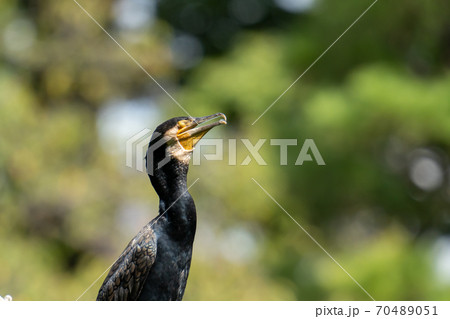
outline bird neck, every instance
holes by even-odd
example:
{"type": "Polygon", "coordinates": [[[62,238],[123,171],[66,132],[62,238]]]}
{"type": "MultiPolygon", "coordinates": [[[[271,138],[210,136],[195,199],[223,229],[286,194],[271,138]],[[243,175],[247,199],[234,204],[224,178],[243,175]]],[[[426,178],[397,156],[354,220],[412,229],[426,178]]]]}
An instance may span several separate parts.
{"type": "Polygon", "coordinates": [[[188,164],[184,164],[177,161],[171,161],[155,171],[150,177],[151,182],[160,199],[159,208],[159,214],[164,216],[167,221],[172,233],[176,236],[188,236],[193,238],[196,226],[196,211],[194,202],[188,191],[187,182],[188,164]]]}
{"type": "Polygon", "coordinates": [[[159,197],[167,203],[171,203],[181,196],[183,193],[187,192],[187,182],[188,164],[184,164],[172,159],[172,160],[160,168],[156,169],[153,175],[149,175],[152,184],[159,197]]]}
{"type": "Polygon", "coordinates": [[[170,222],[170,224],[176,228],[181,227],[187,227],[194,223],[194,229],[195,231],[196,215],[196,210],[194,202],[192,197],[187,190],[177,198],[166,199],[160,198],[159,209],[159,215],[162,216],[170,222]]]}

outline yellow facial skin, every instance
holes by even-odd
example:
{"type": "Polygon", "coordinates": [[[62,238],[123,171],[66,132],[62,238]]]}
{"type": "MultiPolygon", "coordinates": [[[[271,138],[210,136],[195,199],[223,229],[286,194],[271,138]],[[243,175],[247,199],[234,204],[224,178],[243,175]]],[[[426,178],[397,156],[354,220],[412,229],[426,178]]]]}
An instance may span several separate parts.
{"type": "Polygon", "coordinates": [[[195,146],[206,133],[212,128],[219,125],[223,125],[227,124],[225,115],[221,113],[218,113],[213,115],[201,118],[182,120],[177,123],[178,124],[177,139],[181,146],[187,151],[192,151],[195,146]],[[219,121],[213,123],[198,127],[199,124],[206,122],[217,117],[222,117],[219,121]]]}
{"type": "Polygon", "coordinates": [[[180,129],[177,135],[178,140],[180,144],[184,149],[189,151],[193,150],[195,146],[200,140],[209,130],[209,129],[193,133],[192,134],[188,132],[180,133],[180,129]]]}
{"type": "Polygon", "coordinates": [[[182,133],[185,132],[185,131],[195,127],[198,124],[191,120],[182,120],[177,123],[179,129],[177,135],[182,133]]]}

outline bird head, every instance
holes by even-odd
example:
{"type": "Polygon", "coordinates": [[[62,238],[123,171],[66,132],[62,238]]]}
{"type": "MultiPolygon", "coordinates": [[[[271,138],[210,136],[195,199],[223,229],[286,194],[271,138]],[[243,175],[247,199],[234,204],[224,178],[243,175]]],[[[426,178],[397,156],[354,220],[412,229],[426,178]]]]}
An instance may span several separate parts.
{"type": "Polygon", "coordinates": [[[203,117],[179,117],[173,118],[159,125],[155,130],[152,136],[147,154],[147,170],[150,175],[149,169],[162,167],[166,163],[174,159],[178,162],[183,164],[188,165],[195,146],[206,133],[215,126],[227,124],[226,117],[222,112],[203,117]],[[152,160],[151,167],[149,167],[149,160],[152,160]]]}

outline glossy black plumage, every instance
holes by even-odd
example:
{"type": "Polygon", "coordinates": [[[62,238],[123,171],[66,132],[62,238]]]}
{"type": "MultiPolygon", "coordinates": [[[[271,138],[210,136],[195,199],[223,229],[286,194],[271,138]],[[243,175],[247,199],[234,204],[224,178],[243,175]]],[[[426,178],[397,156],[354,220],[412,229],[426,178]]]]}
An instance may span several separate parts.
{"type": "Polygon", "coordinates": [[[198,123],[220,116],[226,119],[222,113],[207,117],[194,119],[185,117],[171,119],[158,126],[152,136],[147,157],[147,168],[151,182],[160,199],[158,216],[145,226],[128,245],[113,266],[104,281],[97,296],[97,300],[182,300],[189,272],[192,255],[192,249],[196,227],[196,210],[194,202],[187,189],[187,177],[190,155],[192,151],[184,149],[181,145],[190,139],[194,140],[193,145],[212,127],[226,122],[222,121],[209,127],[188,130],[185,128],[196,127],[198,123]],[[182,144],[178,139],[187,134],[182,144]],[[158,167],[158,163],[165,163],[162,167],[158,167]],[[183,126],[185,121],[189,125],[183,126]],[[167,157],[168,161],[164,162],[167,157]]]}
{"type": "Polygon", "coordinates": [[[111,268],[97,296],[97,300],[107,300],[111,301],[126,300],[137,300],[141,292],[149,271],[154,262],[156,257],[156,243],[154,233],[149,224],[130,242],[121,255],[111,268]]]}

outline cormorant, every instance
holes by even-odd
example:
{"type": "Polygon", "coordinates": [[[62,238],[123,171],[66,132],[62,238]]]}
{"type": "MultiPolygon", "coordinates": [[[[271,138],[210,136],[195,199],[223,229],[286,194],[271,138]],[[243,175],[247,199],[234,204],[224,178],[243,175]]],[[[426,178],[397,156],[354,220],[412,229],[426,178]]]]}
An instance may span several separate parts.
{"type": "Polygon", "coordinates": [[[152,136],[147,153],[147,171],[151,182],[160,199],[159,206],[159,214],[140,231],[130,242],[118,259],[111,268],[100,289],[97,297],[97,301],[118,300],[181,300],[185,289],[191,262],[193,241],[196,229],[196,208],[187,186],[187,176],[190,158],[194,147],[203,136],[212,128],[221,124],[226,124],[226,118],[224,114],[218,113],[213,115],[198,118],[184,117],[173,118],[163,123],[156,128],[152,136]],[[198,125],[219,117],[223,118],[218,121],[201,126],[198,125]]]}

